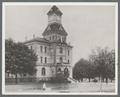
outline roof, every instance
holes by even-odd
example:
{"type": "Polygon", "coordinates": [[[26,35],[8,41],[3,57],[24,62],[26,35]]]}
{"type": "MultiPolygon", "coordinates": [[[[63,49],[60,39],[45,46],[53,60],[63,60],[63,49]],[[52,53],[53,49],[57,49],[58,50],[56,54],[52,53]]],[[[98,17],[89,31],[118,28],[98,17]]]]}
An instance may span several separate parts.
{"type": "Polygon", "coordinates": [[[52,6],[52,7],[48,13],[46,14],[49,15],[50,15],[54,13],[61,16],[62,14],[62,13],[57,6],[53,5],[55,6],[52,6]]]}
{"type": "Polygon", "coordinates": [[[53,24],[49,24],[45,30],[42,35],[44,36],[45,35],[53,34],[54,33],[67,36],[67,32],[66,32],[61,24],[55,23],[51,23],[53,24]]]}
{"type": "Polygon", "coordinates": [[[50,41],[44,38],[42,38],[36,37],[38,38],[34,38],[30,40],[24,42],[24,44],[30,43],[33,42],[40,42],[52,44],[53,43],[57,43],[57,45],[66,45],[70,47],[73,47],[65,42],[55,41],[50,41]]]}
{"type": "Polygon", "coordinates": [[[50,40],[44,39],[46,38],[42,38],[36,37],[38,38],[34,38],[23,43],[37,42],[51,43],[48,41],[50,40]]]}
{"type": "Polygon", "coordinates": [[[65,43],[62,43],[58,41],[53,41],[53,42],[48,40],[44,38],[40,38],[38,37],[33,39],[32,39],[24,42],[24,44],[35,42],[47,43],[51,45],[54,43],[55,43],[60,46],[60,45],[65,46],[72,47],[70,48],[74,47],[70,45],[64,42],[65,43]]]}

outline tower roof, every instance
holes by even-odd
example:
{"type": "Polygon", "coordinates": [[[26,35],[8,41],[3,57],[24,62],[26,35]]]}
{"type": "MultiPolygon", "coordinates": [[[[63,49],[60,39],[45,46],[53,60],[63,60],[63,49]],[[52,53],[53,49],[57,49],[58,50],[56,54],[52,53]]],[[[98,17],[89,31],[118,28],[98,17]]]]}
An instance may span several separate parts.
{"type": "Polygon", "coordinates": [[[55,6],[51,6],[53,7],[48,11],[47,15],[53,14],[54,13],[61,16],[62,14],[62,13],[57,6],[53,5],[55,6]]]}
{"type": "Polygon", "coordinates": [[[67,36],[67,32],[66,32],[61,24],[55,23],[51,23],[53,24],[49,24],[43,33],[43,35],[48,35],[54,33],[67,36]]]}

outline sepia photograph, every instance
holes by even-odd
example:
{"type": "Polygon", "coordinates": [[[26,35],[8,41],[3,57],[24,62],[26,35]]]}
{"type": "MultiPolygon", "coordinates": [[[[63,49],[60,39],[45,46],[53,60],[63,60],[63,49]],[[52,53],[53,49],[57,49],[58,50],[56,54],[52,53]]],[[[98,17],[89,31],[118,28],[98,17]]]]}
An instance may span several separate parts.
{"type": "Polygon", "coordinates": [[[118,3],[112,2],[104,2],[94,3],[96,2],[88,3],[80,2],[76,3],[72,2],[66,3],[68,2],[36,2],[38,3],[32,2],[27,3],[23,2],[2,2],[2,19],[3,17],[2,25],[2,56],[2,94],[7,95],[117,95],[118,89],[118,49],[117,51],[118,45],[118,3]]]}

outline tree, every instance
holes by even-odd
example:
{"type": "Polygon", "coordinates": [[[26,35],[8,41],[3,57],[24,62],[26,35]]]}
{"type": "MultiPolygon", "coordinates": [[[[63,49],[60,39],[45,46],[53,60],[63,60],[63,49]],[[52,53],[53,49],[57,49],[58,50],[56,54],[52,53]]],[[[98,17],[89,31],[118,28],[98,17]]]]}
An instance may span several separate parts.
{"type": "Polygon", "coordinates": [[[75,79],[83,81],[83,78],[88,78],[89,80],[90,83],[90,79],[95,77],[96,76],[96,72],[95,71],[96,67],[95,67],[93,63],[92,65],[92,62],[88,60],[82,59],[79,60],[81,61],[78,61],[75,65],[73,69],[73,78],[75,78],[75,79]]]}
{"type": "Polygon", "coordinates": [[[13,46],[14,48],[15,44],[12,39],[8,39],[10,40],[5,40],[5,72],[7,72],[9,74],[11,71],[12,66],[14,62],[13,56],[12,55],[14,51],[13,46]]]}
{"type": "Polygon", "coordinates": [[[36,71],[35,66],[36,68],[37,55],[25,45],[22,43],[15,43],[11,40],[6,40],[5,43],[5,68],[6,66],[5,70],[6,69],[5,71],[7,72],[9,71],[10,73],[15,75],[16,81],[17,83],[17,75],[20,74],[20,75],[27,74],[31,75],[35,74],[36,71]]]}
{"type": "Polygon", "coordinates": [[[96,68],[98,72],[98,76],[100,77],[103,82],[104,80],[105,78],[106,80],[106,84],[108,82],[108,78],[109,78],[113,79],[115,75],[115,54],[114,50],[111,50],[111,51],[107,48],[102,49],[100,48],[96,48],[98,49],[94,50],[90,56],[90,60],[94,61],[92,62],[98,67],[96,68]]]}
{"type": "Polygon", "coordinates": [[[97,75],[96,67],[92,62],[88,61],[88,63],[86,67],[86,78],[88,78],[90,83],[91,79],[90,81],[91,77],[92,79],[96,77],[97,75]]]}
{"type": "Polygon", "coordinates": [[[89,79],[89,83],[91,78],[99,77],[99,80],[100,78],[102,82],[103,81],[105,80],[107,84],[109,78],[110,80],[111,78],[111,82],[114,78],[115,76],[115,51],[113,50],[109,50],[108,48],[100,49],[102,48],[98,48],[94,50],[93,50],[91,55],[89,56],[89,60],[81,59],[76,63],[73,69],[73,78],[78,79],[76,80],[81,80],[82,82],[83,78],[87,78],[89,79]]]}

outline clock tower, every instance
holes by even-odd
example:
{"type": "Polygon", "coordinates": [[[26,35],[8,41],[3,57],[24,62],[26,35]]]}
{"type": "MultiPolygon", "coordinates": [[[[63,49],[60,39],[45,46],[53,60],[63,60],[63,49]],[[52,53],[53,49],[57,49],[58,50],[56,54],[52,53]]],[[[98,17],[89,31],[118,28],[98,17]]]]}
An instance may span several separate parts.
{"type": "Polygon", "coordinates": [[[62,13],[56,6],[53,6],[47,14],[48,16],[48,22],[49,24],[54,23],[61,23],[61,19],[62,13]]]}
{"type": "Polygon", "coordinates": [[[62,42],[63,43],[64,42],[65,44],[66,40],[67,33],[63,27],[61,22],[62,14],[63,14],[59,9],[58,7],[54,6],[48,11],[47,16],[48,14],[48,25],[44,32],[43,33],[43,37],[48,40],[52,42],[62,42]]]}

